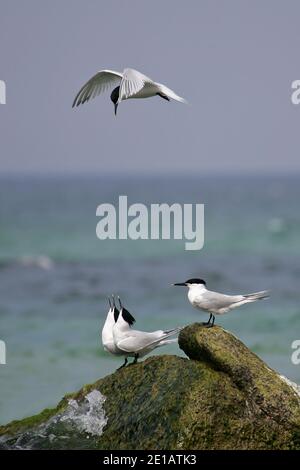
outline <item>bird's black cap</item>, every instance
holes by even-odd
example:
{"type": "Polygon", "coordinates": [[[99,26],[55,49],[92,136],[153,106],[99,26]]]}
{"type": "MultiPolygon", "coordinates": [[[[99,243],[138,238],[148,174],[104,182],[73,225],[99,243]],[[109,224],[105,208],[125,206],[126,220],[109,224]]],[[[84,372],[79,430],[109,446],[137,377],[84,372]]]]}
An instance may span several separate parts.
{"type": "Polygon", "coordinates": [[[117,86],[112,92],[110,96],[111,100],[114,104],[114,107],[115,115],[117,115],[118,102],[119,96],[120,86],[117,86]]]}
{"type": "Polygon", "coordinates": [[[136,320],[135,319],[130,313],[127,309],[123,308],[122,311],[122,315],[124,320],[131,326],[135,323],[136,320]]]}
{"type": "Polygon", "coordinates": [[[199,284],[206,285],[206,282],[204,280],[197,278],[191,278],[193,279],[188,279],[188,280],[182,283],[175,283],[174,286],[187,286],[189,284],[199,284]]]}
{"type": "Polygon", "coordinates": [[[119,86],[115,88],[112,92],[110,96],[112,102],[115,104],[118,102],[119,96],[119,92],[120,88],[119,86]]]}
{"type": "Polygon", "coordinates": [[[114,316],[115,323],[116,322],[117,322],[119,315],[120,312],[119,311],[117,308],[117,307],[114,306],[113,312],[114,316]]]}
{"type": "Polygon", "coordinates": [[[187,284],[201,284],[206,285],[206,282],[204,280],[197,278],[194,278],[190,279],[184,282],[187,284]]]}

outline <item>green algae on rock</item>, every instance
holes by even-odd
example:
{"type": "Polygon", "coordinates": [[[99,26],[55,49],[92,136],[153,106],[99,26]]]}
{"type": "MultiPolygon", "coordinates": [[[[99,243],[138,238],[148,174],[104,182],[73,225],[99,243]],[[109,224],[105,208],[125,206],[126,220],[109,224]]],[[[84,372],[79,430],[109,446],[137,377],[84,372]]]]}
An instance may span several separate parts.
{"type": "Polygon", "coordinates": [[[125,368],[82,388],[79,392],[66,396],[54,410],[46,410],[40,415],[0,427],[0,448],[87,449],[147,449],[158,450],[177,449],[300,449],[300,398],[296,391],[234,336],[219,327],[207,328],[198,323],[184,328],[179,335],[179,345],[190,359],[167,355],[152,357],[138,364],[125,368]]]}

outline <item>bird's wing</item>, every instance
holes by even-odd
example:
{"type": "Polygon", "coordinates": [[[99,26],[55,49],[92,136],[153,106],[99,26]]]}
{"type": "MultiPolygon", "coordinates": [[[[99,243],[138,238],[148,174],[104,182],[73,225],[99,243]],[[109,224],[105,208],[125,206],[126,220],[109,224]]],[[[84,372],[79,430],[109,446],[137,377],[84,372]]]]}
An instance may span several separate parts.
{"type": "Polygon", "coordinates": [[[227,308],[234,304],[243,300],[245,298],[241,295],[227,295],[220,293],[212,291],[207,291],[201,296],[199,304],[202,306],[200,307],[208,310],[213,309],[218,309],[227,308]]]}
{"type": "Polygon", "coordinates": [[[125,338],[117,342],[117,347],[123,351],[126,352],[133,352],[135,353],[146,348],[153,342],[153,338],[148,336],[149,335],[143,334],[145,335],[129,335],[125,338]]]}
{"type": "Polygon", "coordinates": [[[128,68],[124,70],[122,79],[120,87],[119,98],[119,102],[132,96],[138,93],[145,85],[154,83],[150,78],[137,71],[133,69],[128,68]]]}
{"type": "Polygon", "coordinates": [[[72,107],[77,106],[86,102],[91,98],[94,98],[114,85],[118,83],[122,80],[122,74],[111,70],[103,70],[98,72],[84,84],[77,94],[74,100],[72,107]]]}
{"type": "Polygon", "coordinates": [[[117,347],[123,351],[128,352],[133,352],[137,353],[151,347],[154,348],[161,345],[168,344],[166,340],[168,337],[177,334],[181,328],[177,328],[167,331],[158,330],[150,333],[133,330],[131,332],[132,334],[121,340],[117,342],[117,347]]]}

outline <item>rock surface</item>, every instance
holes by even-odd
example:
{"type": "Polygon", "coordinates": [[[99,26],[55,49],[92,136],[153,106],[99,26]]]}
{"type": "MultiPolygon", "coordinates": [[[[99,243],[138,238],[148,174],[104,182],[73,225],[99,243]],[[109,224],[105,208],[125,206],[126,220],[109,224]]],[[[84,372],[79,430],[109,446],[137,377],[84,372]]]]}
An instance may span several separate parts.
{"type": "Polygon", "coordinates": [[[178,344],[190,359],[167,355],[152,357],[138,364],[125,368],[82,388],[79,392],[66,396],[55,409],[47,410],[36,416],[0,427],[0,448],[85,449],[160,449],[300,449],[300,397],[296,390],[271,369],[235,337],[218,326],[209,329],[195,323],[181,331],[178,344]]]}

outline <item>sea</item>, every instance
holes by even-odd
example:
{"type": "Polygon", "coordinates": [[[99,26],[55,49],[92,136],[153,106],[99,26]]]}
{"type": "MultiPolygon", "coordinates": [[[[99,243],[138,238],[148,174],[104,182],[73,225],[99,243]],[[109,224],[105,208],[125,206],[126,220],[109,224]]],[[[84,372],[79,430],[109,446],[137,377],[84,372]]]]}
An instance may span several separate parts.
{"type": "MultiPolygon", "coordinates": [[[[42,175],[0,176],[0,339],[6,343],[6,364],[0,364],[0,425],[37,413],[46,407],[53,407],[64,395],[115,371],[123,361],[106,353],[101,344],[100,332],[108,310],[107,297],[112,294],[119,295],[127,308],[136,318],[136,329],[147,330],[170,328],[206,320],[207,316],[192,308],[187,299],[185,288],[171,286],[194,276],[205,279],[209,289],[235,294],[270,289],[270,298],[238,309],[217,319],[217,323],[237,336],[270,366],[296,383],[300,384],[300,365],[292,362],[293,342],[300,339],[300,175],[221,175],[215,176],[196,174],[166,175],[93,174],[68,176],[42,175]],[[99,240],[96,235],[97,218],[96,209],[102,203],[114,204],[117,210],[119,195],[127,195],[129,204],[191,203],[205,204],[204,247],[197,251],[187,251],[183,240],[99,240]]],[[[154,354],[185,354],[175,344],[156,350],[154,354]]]]}

